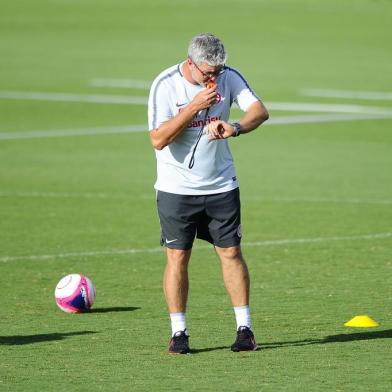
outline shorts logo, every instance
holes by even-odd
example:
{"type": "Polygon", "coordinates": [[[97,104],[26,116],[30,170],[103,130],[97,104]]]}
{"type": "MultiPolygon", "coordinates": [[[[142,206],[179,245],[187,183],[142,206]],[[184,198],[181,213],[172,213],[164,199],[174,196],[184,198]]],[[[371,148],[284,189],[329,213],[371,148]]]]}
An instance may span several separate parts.
{"type": "Polygon", "coordinates": [[[168,245],[169,244],[173,242],[177,241],[177,239],[170,240],[166,239],[165,241],[168,245]]]}
{"type": "Polygon", "coordinates": [[[242,225],[240,224],[237,229],[237,235],[240,239],[242,236],[242,225]]]}

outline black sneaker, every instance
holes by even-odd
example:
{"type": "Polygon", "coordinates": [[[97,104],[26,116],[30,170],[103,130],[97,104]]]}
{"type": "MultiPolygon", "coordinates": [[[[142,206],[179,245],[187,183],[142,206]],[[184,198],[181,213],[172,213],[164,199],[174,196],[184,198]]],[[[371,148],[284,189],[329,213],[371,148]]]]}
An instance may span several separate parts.
{"type": "Polygon", "coordinates": [[[238,328],[236,340],[231,347],[231,351],[235,352],[244,351],[254,351],[258,349],[259,348],[256,343],[253,332],[248,327],[242,326],[238,328]]]}
{"type": "Polygon", "coordinates": [[[182,331],[180,331],[176,332],[174,336],[171,339],[169,345],[169,353],[172,354],[187,354],[190,352],[189,345],[189,335],[186,334],[186,330],[182,331]]]}

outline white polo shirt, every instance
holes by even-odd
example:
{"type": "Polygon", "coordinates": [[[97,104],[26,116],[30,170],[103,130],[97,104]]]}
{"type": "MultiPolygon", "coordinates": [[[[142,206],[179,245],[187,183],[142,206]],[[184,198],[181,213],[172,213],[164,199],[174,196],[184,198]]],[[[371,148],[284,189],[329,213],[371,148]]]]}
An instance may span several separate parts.
{"type": "MultiPolygon", "coordinates": [[[[166,192],[187,195],[202,195],[219,193],[229,191],[238,187],[238,182],[227,138],[209,141],[206,133],[208,124],[212,121],[219,119],[227,122],[229,118],[231,105],[235,101],[242,111],[246,111],[251,104],[259,100],[242,75],[235,69],[226,67],[224,72],[217,78],[217,102],[208,111],[206,116],[206,110],[200,111],[191,121],[181,134],[172,143],[160,150],[156,150],[157,168],[157,178],[154,189],[166,192]],[[199,131],[203,128],[204,132],[196,149],[194,166],[190,169],[189,164],[199,131]]],[[[183,77],[180,63],[165,70],[154,80],[150,91],[148,107],[148,118],[150,131],[156,128],[173,117],[187,105],[204,87],[190,83],[183,77]]]]}

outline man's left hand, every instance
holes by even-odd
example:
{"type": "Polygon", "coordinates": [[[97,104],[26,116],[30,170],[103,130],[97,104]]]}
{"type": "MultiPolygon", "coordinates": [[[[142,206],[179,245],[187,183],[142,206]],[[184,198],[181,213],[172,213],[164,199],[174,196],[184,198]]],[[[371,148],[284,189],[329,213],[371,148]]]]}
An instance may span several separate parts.
{"type": "Polygon", "coordinates": [[[208,140],[224,139],[233,136],[236,132],[235,128],[229,123],[226,122],[221,120],[217,120],[212,122],[208,125],[208,140]]]}

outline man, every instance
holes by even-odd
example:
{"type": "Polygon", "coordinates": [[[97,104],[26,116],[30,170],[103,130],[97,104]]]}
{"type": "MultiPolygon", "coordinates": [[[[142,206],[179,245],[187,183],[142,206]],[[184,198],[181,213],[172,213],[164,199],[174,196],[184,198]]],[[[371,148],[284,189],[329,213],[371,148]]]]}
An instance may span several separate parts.
{"type": "Polygon", "coordinates": [[[153,82],[149,96],[148,113],[151,142],[156,152],[157,164],[157,179],[155,186],[157,193],[157,204],[161,227],[161,244],[166,246],[167,262],[163,280],[163,287],[172,325],[172,337],[169,344],[169,352],[175,354],[189,354],[189,339],[185,315],[188,292],[188,265],[195,236],[211,243],[220,259],[224,282],[234,308],[237,325],[237,337],[230,350],[237,352],[257,349],[252,329],[249,305],[249,273],[240,248],[241,237],[240,204],[238,183],[227,139],[249,133],[268,119],[268,111],[238,71],[225,65],[227,57],[223,43],[213,34],[199,34],[192,39],[188,48],[188,59],[163,71],[153,82]],[[228,123],[230,108],[234,101],[245,112],[239,122],[228,123]]]}

